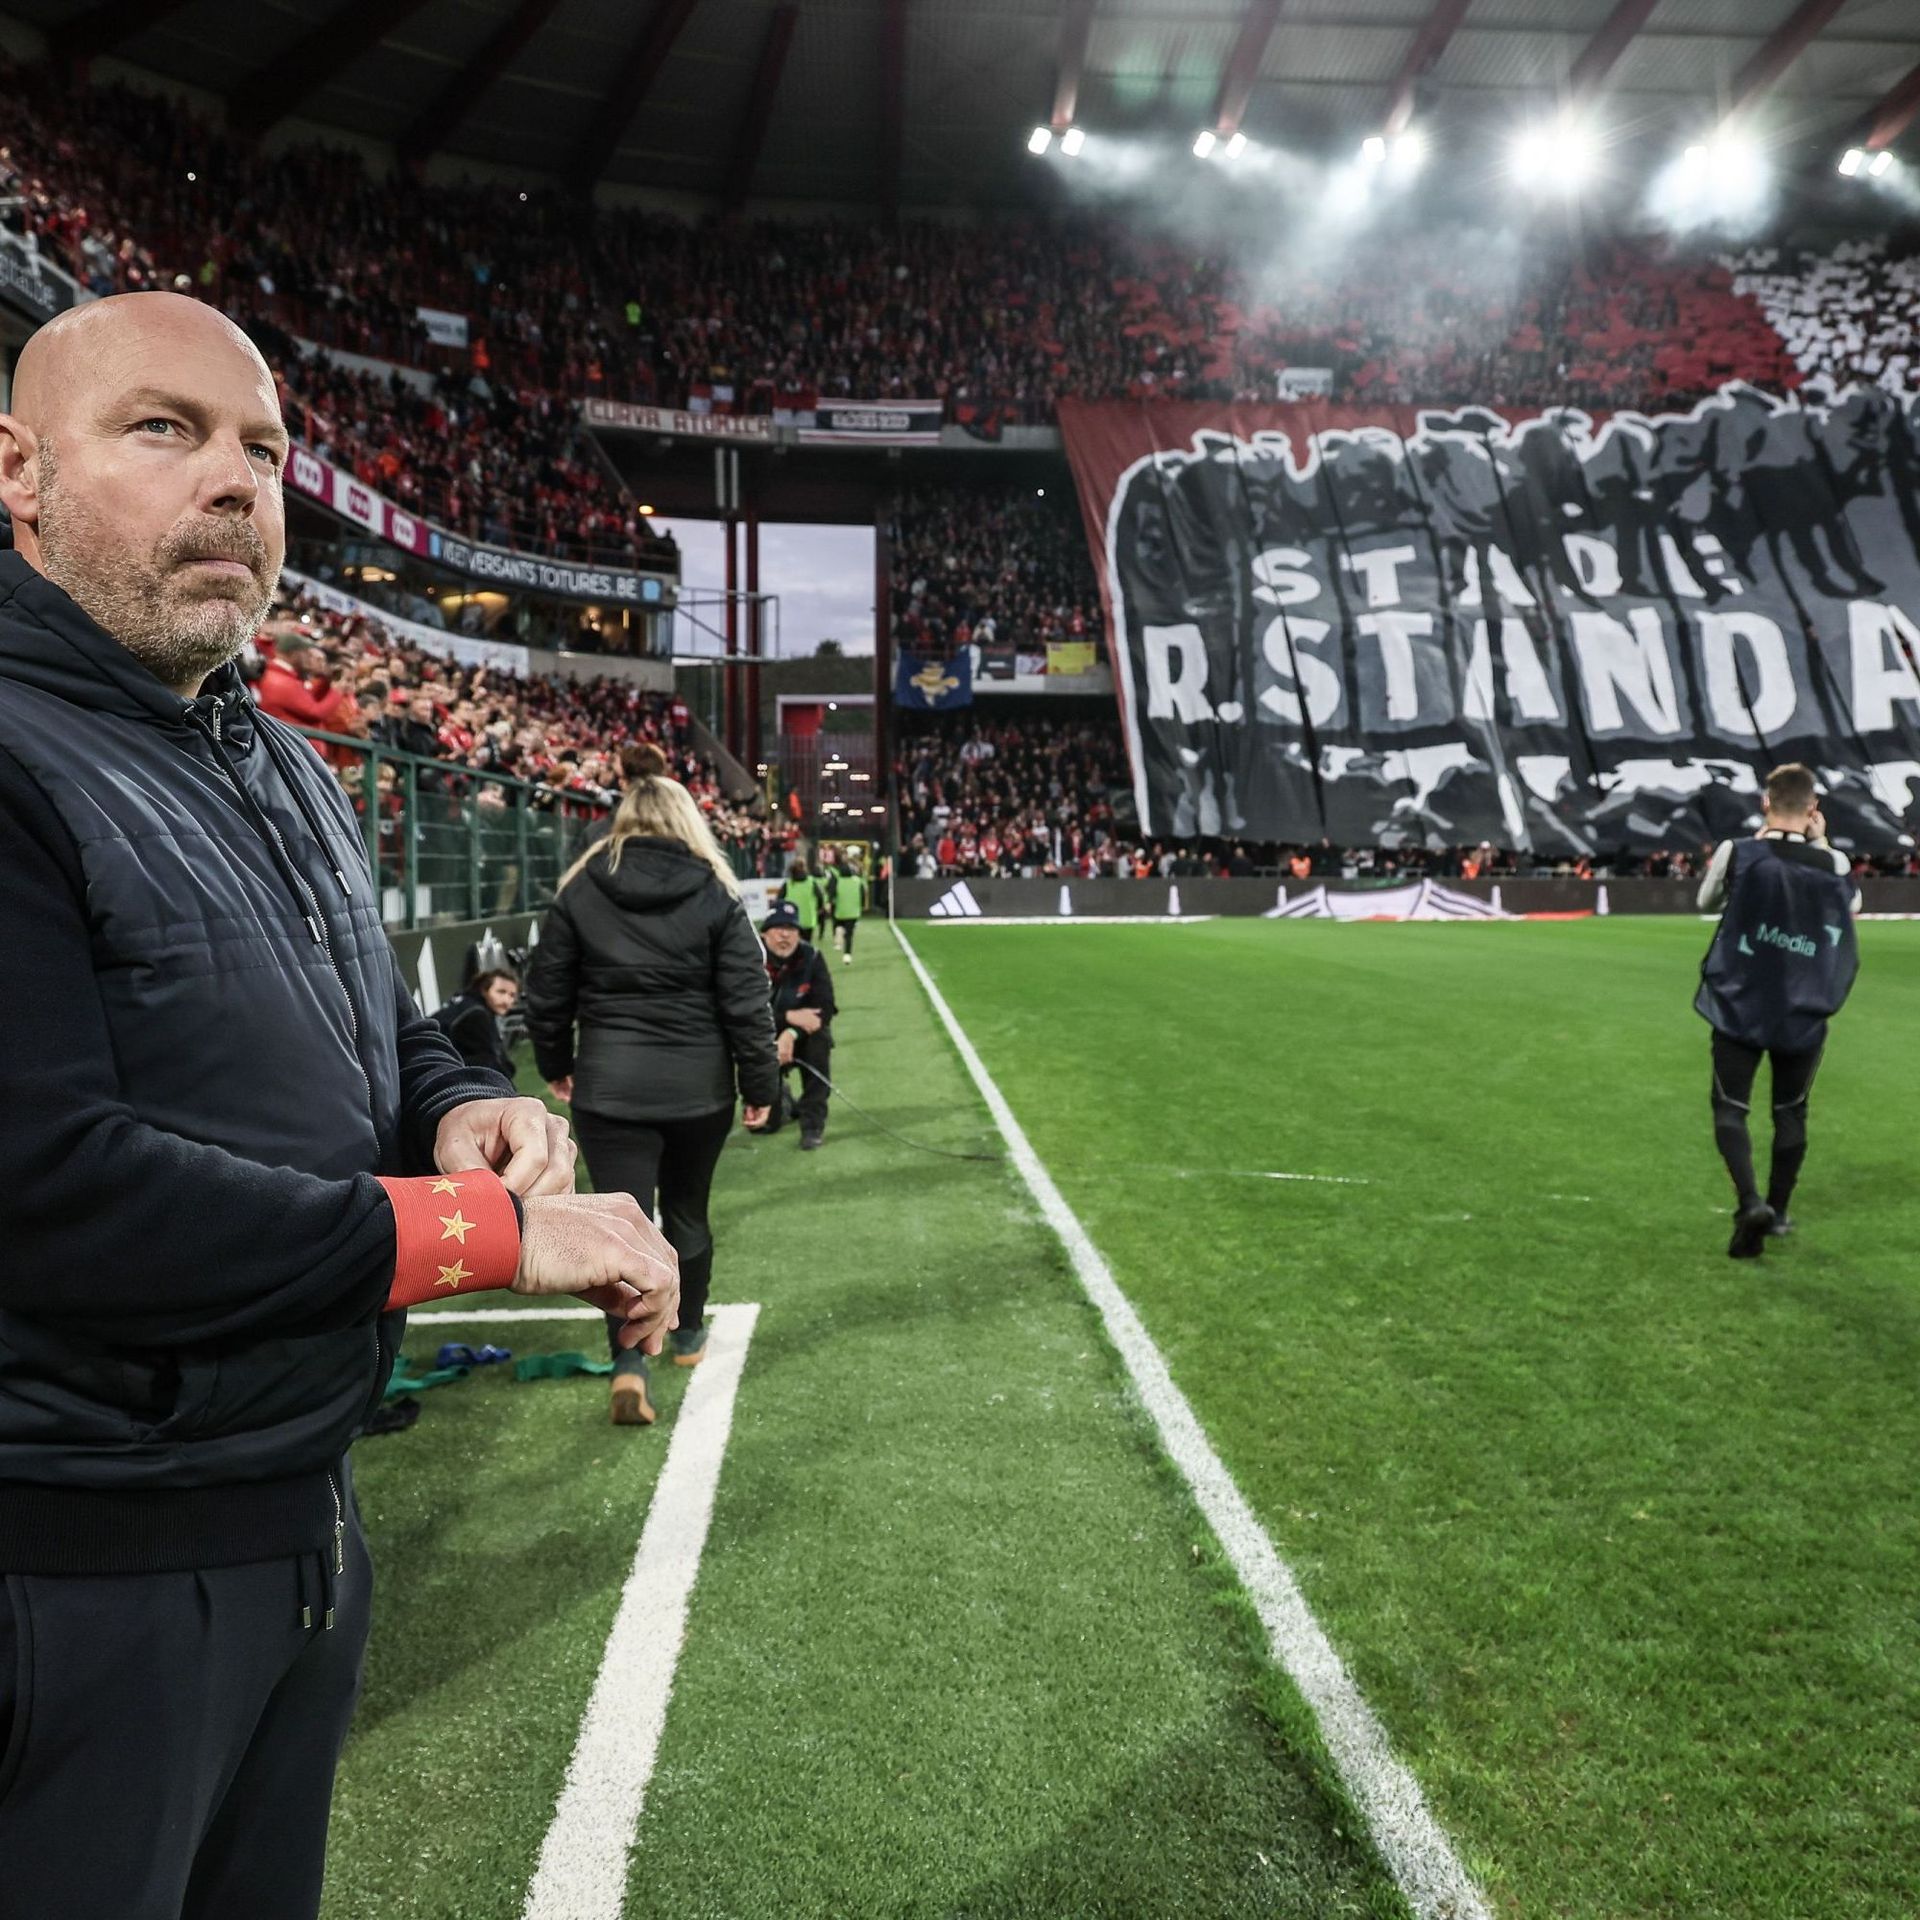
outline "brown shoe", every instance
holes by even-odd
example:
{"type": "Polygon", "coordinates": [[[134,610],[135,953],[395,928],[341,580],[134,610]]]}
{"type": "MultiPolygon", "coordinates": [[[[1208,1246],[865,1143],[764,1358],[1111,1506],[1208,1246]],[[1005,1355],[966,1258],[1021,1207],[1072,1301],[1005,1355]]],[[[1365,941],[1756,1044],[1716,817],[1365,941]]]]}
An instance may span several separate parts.
{"type": "Polygon", "coordinates": [[[639,1371],[623,1371],[613,1376],[609,1416],[614,1425],[654,1425],[657,1415],[650,1398],[648,1375],[639,1371]]]}
{"type": "Polygon", "coordinates": [[[709,1329],[704,1323],[700,1328],[689,1331],[673,1330],[668,1337],[675,1366],[691,1368],[698,1365],[704,1357],[709,1329]]]}

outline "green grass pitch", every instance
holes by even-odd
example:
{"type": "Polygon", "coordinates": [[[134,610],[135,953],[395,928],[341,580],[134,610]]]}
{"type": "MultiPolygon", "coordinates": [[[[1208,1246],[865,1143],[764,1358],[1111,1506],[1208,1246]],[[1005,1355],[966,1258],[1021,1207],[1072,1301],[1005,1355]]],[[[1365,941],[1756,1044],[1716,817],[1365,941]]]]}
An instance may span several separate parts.
{"type": "MultiPolygon", "coordinates": [[[[912,928],[915,944],[1501,1916],[1895,1916],[1920,1912],[1916,1332],[1911,1027],[1920,1010],[1920,928],[1863,927],[1863,974],[1817,1085],[1799,1234],[1753,1265],[1725,1259],[1727,1193],[1707,1125],[1704,1027],[1689,1010],[1700,924],[1620,920],[1557,925],[912,928]]],[[[841,1106],[823,1154],[739,1138],[722,1167],[717,1298],[763,1302],[629,1890],[628,1916],[1391,1915],[1401,1911],[1084,1301],[1009,1170],[913,1153],[841,1106]]],[[[335,1811],[328,1920],[518,1914],[685,1382],[664,1368],[659,1429],[606,1426],[603,1382],[475,1380],[428,1395],[416,1429],[357,1449],[358,1487],[381,1572],[377,1641],[335,1811]]],[[[876,926],[848,971],[836,1077],[887,1125],[953,1150],[999,1145],[925,999],[876,926]]],[[[590,1324],[473,1329],[522,1349],[589,1344],[590,1324]]]]}

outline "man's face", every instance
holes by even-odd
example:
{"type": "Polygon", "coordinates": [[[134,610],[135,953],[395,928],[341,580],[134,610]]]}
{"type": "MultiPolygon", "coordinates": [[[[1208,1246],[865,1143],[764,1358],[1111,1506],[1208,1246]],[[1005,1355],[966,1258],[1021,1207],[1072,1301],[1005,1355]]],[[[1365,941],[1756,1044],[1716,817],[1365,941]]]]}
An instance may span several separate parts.
{"type": "Polygon", "coordinates": [[[415,722],[422,725],[431,726],[435,723],[435,709],[431,696],[423,694],[414,698],[410,704],[409,710],[410,718],[415,722]]]}
{"type": "Polygon", "coordinates": [[[800,942],[800,934],[796,928],[783,926],[769,929],[764,936],[768,949],[776,958],[784,960],[792,955],[800,942]]]}
{"type": "Polygon", "coordinates": [[[44,374],[21,382],[35,397],[15,403],[33,414],[33,457],[5,490],[16,520],[27,525],[22,553],[161,680],[186,695],[246,645],[270,609],[286,546],[280,473],[289,447],[272,380],[256,356],[210,310],[142,309],[152,295],[136,297],[97,326],[78,328],[43,357],[44,374]]]}

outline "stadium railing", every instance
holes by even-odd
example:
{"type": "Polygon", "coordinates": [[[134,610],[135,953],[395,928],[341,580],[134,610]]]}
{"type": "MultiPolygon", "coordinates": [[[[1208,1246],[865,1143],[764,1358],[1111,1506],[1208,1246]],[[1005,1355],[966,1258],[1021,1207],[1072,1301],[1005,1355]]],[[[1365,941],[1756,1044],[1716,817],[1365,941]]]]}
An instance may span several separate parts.
{"type": "Polygon", "coordinates": [[[359,819],[364,844],[380,890],[383,920],[392,932],[538,911],[551,901],[561,875],[606,825],[607,806],[512,777],[427,758],[348,736],[302,729],[332,767],[359,819]]]}

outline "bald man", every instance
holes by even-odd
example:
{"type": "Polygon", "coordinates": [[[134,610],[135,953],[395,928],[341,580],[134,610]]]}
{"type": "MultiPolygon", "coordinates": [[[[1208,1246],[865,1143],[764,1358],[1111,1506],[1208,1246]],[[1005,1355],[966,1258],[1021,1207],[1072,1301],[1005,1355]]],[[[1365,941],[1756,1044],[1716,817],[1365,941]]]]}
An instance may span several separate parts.
{"type": "Polygon", "coordinates": [[[27,343],[0,429],[0,497],[13,519],[16,551],[0,555],[0,1128],[0,1911],[36,1920],[299,1920],[318,1911],[331,1783],[357,1690],[372,1589],[346,1452],[388,1380],[407,1305],[498,1287],[579,1295],[625,1320],[621,1338],[658,1353],[678,1296],[673,1255],[627,1196],[577,1200],[566,1128],[495,1073],[471,1069],[410,1001],[385,937],[355,815],[298,733],[255,710],[233,662],[266,613],[285,549],[281,475],[289,449],[270,372],[245,336],[208,306],[146,293],[76,308],[27,343]]]}

